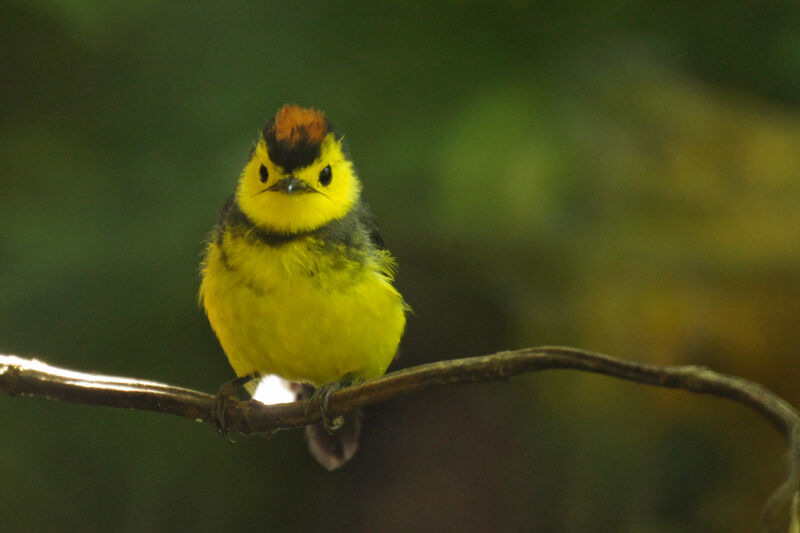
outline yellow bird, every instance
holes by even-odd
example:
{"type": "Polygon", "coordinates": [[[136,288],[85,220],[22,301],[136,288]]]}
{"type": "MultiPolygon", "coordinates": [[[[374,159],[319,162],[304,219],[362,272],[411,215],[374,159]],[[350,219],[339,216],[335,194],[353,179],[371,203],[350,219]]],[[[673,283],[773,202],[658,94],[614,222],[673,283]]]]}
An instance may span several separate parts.
{"type": "MultiPolygon", "coordinates": [[[[392,284],[396,263],[384,246],[369,208],[360,198],[361,184],[339,138],[322,111],[286,104],[264,127],[239,178],[235,193],[222,207],[219,220],[209,240],[201,267],[200,301],[233,369],[239,377],[273,375],[315,388],[382,376],[395,356],[405,325],[406,303],[392,284]]],[[[328,468],[336,468],[355,452],[354,444],[339,443],[322,431],[308,433],[313,454],[328,468]]],[[[350,436],[359,429],[350,427],[350,436]]]]}

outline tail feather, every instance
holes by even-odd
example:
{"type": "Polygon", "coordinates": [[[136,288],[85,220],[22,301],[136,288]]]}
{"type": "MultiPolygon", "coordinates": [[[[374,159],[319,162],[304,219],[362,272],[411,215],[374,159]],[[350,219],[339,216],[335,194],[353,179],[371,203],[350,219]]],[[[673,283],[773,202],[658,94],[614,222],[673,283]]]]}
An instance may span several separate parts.
{"type": "MultiPolygon", "coordinates": [[[[346,414],[343,426],[333,434],[329,433],[321,424],[306,426],[305,433],[311,455],[324,467],[330,471],[337,469],[351,459],[358,450],[362,421],[362,411],[359,410],[346,414]]],[[[292,383],[292,388],[295,392],[298,400],[304,400],[310,398],[315,389],[309,385],[292,383]]]]}

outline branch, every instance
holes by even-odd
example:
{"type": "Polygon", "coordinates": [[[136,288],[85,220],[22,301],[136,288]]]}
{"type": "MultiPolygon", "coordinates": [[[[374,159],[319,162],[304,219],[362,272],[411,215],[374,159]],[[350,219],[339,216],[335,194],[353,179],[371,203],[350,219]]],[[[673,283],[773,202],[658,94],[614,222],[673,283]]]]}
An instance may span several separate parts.
{"type": "MultiPolygon", "coordinates": [[[[784,482],[770,497],[765,506],[763,522],[766,531],[776,531],[781,511],[793,496],[798,500],[800,481],[800,414],[788,403],[759,384],[737,377],[718,373],[701,366],[658,366],[625,361],[602,354],[566,347],[540,347],[501,352],[491,355],[430,363],[390,373],[380,378],[359,383],[331,394],[328,412],[332,415],[344,414],[357,408],[391,399],[425,389],[460,383],[472,383],[504,380],[516,375],[552,369],[569,369],[602,374],[643,384],[680,389],[726,398],[749,407],[768,420],[788,440],[788,473],[784,482]]],[[[192,390],[149,381],[76,372],[51,366],[36,360],[0,355],[0,389],[11,395],[33,395],[79,403],[155,411],[182,416],[202,422],[213,423],[212,408],[215,396],[192,390]]],[[[304,401],[266,406],[258,402],[227,402],[225,416],[227,429],[245,434],[268,433],[281,429],[295,428],[319,422],[321,413],[315,404],[308,409],[304,401]]],[[[800,522],[796,502],[792,507],[792,529],[800,522]]]]}

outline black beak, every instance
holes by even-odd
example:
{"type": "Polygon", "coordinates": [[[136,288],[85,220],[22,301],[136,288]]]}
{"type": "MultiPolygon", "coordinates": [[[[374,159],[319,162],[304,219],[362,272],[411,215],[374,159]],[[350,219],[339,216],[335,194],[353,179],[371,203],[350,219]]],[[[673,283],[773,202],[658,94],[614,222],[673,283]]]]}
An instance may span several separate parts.
{"type": "Polygon", "coordinates": [[[267,190],[281,192],[288,194],[309,192],[313,190],[303,181],[298,179],[293,176],[289,176],[280,180],[270,187],[267,190]]]}

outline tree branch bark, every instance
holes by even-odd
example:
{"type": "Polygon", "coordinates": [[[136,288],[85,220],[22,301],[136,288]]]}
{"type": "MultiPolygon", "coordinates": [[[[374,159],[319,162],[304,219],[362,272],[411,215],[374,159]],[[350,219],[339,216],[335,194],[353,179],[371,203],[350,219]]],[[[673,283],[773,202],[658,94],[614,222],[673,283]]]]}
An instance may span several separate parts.
{"type": "MultiPolygon", "coordinates": [[[[504,380],[516,375],[552,369],[569,369],[602,374],[643,384],[680,389],[726,398],[749,407],[769,421],[787,439],[788,457],[788,476],[766,502],[762,523],[766,531],[780,531],[778,524],[783,510],[794,495],[796,501],[800,498],[800,414],[788,403],[759,384],[738,377],[721,374],[701,366],[659,366],[626,361],[602,354],[568,347],[537,347],[496,353],[491,355],[435,362],[393,372],[380,378],[353,385],[332,394],[328,411],[333,417],[367,405],[385,401],[424,389],[460,383],[472,383],[504,380]]],[[[11,395],[33,395],[78,403],[154,411],[182,416],[202,422],[213,423],[212,410],[214,395],[150,381],[77,372],[51,366],[36,360],[0,355],[0,389],[11,395]]],[[[245,434],[269,433],[279,429],[296,428],[321,421],[318,406],[297,402],[267,406],[255,401],[226,403],[225,418],[227,429],[245,434]]],[[[790,512],[791,528],[800,527],[796,502],[790,512]]]]}

